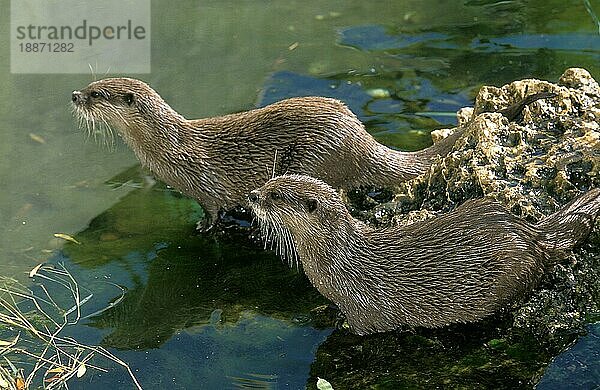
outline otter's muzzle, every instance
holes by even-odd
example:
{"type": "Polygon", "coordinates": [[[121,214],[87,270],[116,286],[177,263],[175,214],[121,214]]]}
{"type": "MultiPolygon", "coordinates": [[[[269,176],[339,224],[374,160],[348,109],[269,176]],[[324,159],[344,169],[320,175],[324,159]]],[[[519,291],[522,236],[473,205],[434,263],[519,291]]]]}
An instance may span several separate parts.
{"type": "Polygon", "coordinates": [[[75,104],[81,104],[85,102],[85,99],[83,95],[80,91],[73,91],[72,94],[72,102],[75,104]]]}

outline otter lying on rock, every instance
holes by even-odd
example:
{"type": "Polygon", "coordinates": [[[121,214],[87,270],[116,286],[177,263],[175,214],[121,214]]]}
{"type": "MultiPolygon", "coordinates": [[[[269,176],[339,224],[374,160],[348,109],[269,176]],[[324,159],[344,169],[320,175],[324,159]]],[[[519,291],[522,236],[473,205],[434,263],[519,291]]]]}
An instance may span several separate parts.
{"type": "MultiPolygon", "coordinates": [[[[115,128],[127,144],[131,147],[142,164],[150,169],[163,181],[185,194],[198,200],[205,210],[204,228],[208,229],[213,225],[220,211],[230,209],[245,203],[246,194],[264,183],[275,174],[298,173],[320,178],[335,188],[353,188],[361,185],[392,186],[417,176],[426,171],[437,156],[447,154],[462,132],[461,128],[445,139],[424,150],[413,152],[396,151],[378,143],[366,130],[356,116],[341,102],[330,98],[316,97],[291,98],[255,110],[206,119],[187,120],[170,107],[151,87],[139,80],[127,78],[109,78],[93,82],[82,90],[73,92],[72,99],[76,114],[91,127],[99,123],[115,128]]],[[[524,106],[532,101],[546,96],[539,95],[533,98],[529,97],[505,110],[509,120],[518,115],[524,106]]]]}
{"type": "Polygon", "coordinates": [[[301,175],[284,175],[270,180],[263,186],[249,194],[249,204],[257,219],[264,235],[274,240],[280,253],[289,259],[299,261],[312,284],[325,296],[339,306],[354,333],[363,334],[392,330],[403,324],[414,326],[439,327],[452,323],[474,321],[491,314],[536,286],[547,266],[564,255],[588,235],[600,210],[600,189],[593,189],[573,200],[560,210],[534,225],[512,215],[500,204],[486,199],[470,200],[451,212],[409,226],[375,229],[351,217],[335,190],[321,180],[301,175]]]}

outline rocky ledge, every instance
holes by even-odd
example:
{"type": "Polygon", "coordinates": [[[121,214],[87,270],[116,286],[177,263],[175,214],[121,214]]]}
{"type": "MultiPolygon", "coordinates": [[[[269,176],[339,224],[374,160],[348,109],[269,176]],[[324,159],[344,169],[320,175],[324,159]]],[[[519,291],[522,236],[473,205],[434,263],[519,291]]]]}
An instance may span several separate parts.
{"type": "MultiPolygon", "coordinates": [[[[516,81],[499,88],[486,86],[480,89],[474,108],[464,108],[458,112],[459,126],[466,126],[465,132],[449,155],[438,160],[427,174],[399,186],[390,202],[377,205],[360,216],[378,225],[395,224],[408,224],[454,208],[469,198],[490,197],[504,204],[514,213],[531,221],[536,221],[558,209],[574,197],[591,188],[600,186],[600,86],[585,69],[568,68],[556,84],[534,79],[516,81]],[[495,112],[520,101],[525,97],[538,92],[553,92],[556,96],[536,101],[525,107],[518,121],[509,122],[503,115],[495,112]]],[[[541,285],[526,302],[515,305],[513,326],[518,329],[531,331],[549,342],[556,336],[576,333],[586,322],[593,321],[600,310],[600,220],[586,244],[572,256],[549,271],[541,285]]],[[[437,130],[431,135],[435,141],[450,133],[453,129],[437,130]]]]}

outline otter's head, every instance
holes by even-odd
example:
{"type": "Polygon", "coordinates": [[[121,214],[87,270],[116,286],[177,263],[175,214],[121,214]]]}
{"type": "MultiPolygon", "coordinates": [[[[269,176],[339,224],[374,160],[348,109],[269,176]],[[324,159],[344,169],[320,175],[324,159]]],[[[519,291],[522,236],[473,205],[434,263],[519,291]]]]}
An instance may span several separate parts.
{"type": "Polygon", "coordinates": [[[93,82],[86,87],[72,93],[72,102],[74,111],[79,118],[82,125],[85,124],[90,131],[103,126],[107,129],[115,128],[128,143],[140,143],[156,135],[151,133],[157,127],[157,123],[162,119],[156,116],[161,114],[163,123],[169,116],[175,119],[180,118],[154,90],[145,83],[139,80],[128,78],[108,78],[93,82]]]}
{"type": "Polygon", "coordinates": [[[249,204],[259,223],[261,231],[267,240],[271,239],[277,244],[278,252],[290,260],[297,260],[296,253],[303,252],[303,245],[310,242],[318,245],[320,240],[333,239],[346,231],[350,224],[351,218],[337,192],[329,185],[317,179],[301,175],[285,175],[271,179],[262,187],[251,192],[248,197],[249,204]]]}

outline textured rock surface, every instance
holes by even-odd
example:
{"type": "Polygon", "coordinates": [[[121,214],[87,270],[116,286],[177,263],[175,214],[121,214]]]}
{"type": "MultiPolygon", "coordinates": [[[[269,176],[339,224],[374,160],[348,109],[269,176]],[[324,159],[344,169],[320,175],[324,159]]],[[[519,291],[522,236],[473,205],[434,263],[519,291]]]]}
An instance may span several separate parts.
{"type": "MultiPolygon", "coordinates": [[[[600,88],[587,71],[580,69],[567,69],[557,84],[532,79],[514,82],[501,88],[483,87],[477,97],[474,109],[464,109],[459,112],[459,122],[468,122],[465,134],[455,145],[453,152],[433,165],[429,173],[399,186],[393,201],[376,207],[372,218],[375,223],[389,223],[392,219],[400,223],[406,220],[405,212],[424,209],[432,211],[449,210],[466,199],[487,196],[499,200],[517,214],[534,221],[554,211],[567,201],[583,191],[600,185],[600,88]],[[510,122],[500,114],[488,112],[504,108],[533,93],[546,91],[554,92],[558,96],[537,101],[524,108],[520,122],[510,122]]],[[[441,130],[434,137],[438,138],[447,131],[441,130]]]]}

